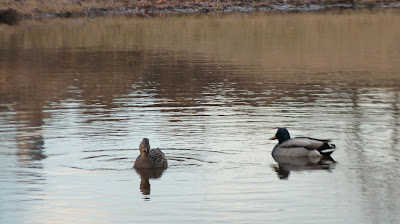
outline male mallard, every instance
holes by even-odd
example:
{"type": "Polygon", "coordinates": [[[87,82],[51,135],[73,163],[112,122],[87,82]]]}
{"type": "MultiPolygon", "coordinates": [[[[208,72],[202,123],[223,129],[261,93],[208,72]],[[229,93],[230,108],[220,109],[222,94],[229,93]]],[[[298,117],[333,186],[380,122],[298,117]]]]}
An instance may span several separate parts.
{"type": "Polygon", "coordinates": [[[150,148],[149,139],[145,138],[144,138],[140,144],[139,146],[140,154],[136,159],[136,160],[133,167],[138,169],[142,169],[144,168],[149,169],[153,168],[154,169],[159,168],[164,169],[168,167],[168,163],[163,152],[159,149],[154,149],[150,150],[150,148]]]}
{"type": "Polygon", "coordinates": [[[270,138],[270,140],[278,139],[279,143],[275,146],[272,152],[272,156],[310,156],[308,157],[329,156],[335,149],[335,144],[329,144],[330,140],[324,140],[305,137],[300,137],[291,139],[288,130],[285,128],[279,128],[276,133],[274,137],[270,138]]]}

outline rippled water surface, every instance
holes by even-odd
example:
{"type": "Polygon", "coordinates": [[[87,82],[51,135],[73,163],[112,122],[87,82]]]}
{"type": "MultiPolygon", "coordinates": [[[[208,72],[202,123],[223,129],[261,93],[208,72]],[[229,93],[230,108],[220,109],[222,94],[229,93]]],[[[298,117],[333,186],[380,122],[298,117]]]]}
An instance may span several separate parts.
{"type": "Polygon", "coordinates": [[[145,221],[154,223],[400,223],[400,142],[400,12],[388,11],[317,14],[261,14],[172,16],[168,18],[142,19],[128,16],[62,20],[25,21],[18,27],[0,26],[0,223],[128,223],[145,221]],[[275,161],[270,153],[276,142],[268,140],[275,132],[277,127],[287,127],[293,136],[307,136],[332,139],[338,150],[332,156],[333,160],[285,159],[275,161]],[[169,162],[169,168],[163,172],[138,172],[131,168],[139,152],[138,145],[143,137],[149,138],[151,147],[163,149],[169,162]]]}

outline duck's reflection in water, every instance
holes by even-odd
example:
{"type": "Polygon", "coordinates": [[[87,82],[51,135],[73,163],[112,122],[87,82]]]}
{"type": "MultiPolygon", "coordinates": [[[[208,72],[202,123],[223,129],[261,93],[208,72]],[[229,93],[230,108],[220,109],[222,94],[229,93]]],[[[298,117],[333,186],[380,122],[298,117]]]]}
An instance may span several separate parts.
{"type": "Polygon", "coordinates": [[[334,169],[336,162],[334,159],[329,156],[319,157],[297,157],[277,156],[273,156],[274,160],[279,164],[272,166],[275,171],[280,179],[288,179],[291,172],[311,171],[314,170],[329,170],[334,169]]]}
{"type": "Polygon", "coordinates": [[[150,196],[150,179],[157,179],[161,177],[166,169],[135,169],[137,173],[140,177],[141,178],[140,189],[141,193],[145,196],[147,196],[143,199],[149,200],[150,199],[149,194],[150,196]]]}

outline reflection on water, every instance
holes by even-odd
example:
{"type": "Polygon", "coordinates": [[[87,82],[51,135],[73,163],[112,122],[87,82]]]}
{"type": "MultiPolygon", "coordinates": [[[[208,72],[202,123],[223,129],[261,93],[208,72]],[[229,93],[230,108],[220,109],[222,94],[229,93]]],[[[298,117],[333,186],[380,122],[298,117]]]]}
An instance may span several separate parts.
{"type": "Polygon", "coordinates": [[[399,176],[397,166],[400,156],[399,136],[400,130],[400,35],[398,10],[377,12],[356,12],[332,15],[312,14],[270,14],[187,16],[151,19],[136,19],[128,16],[70,20],[26,21],[18,27],[0,26],[0,215],[1,223],[49,223],[55,220],[66,223],[82,222],[103,223],[124,221],[177,222],[178,218],[183,222],[203,220],[207,222],[296,223],[300,220],[337,223],[345,219],[350,223],[395,223],[399,221],[399,176]],[[274,143],[267,140],[280,127],[288,127],[295,136],[313,136],[333,139],[338,149],[332,156],[334,160],[284,160],[270,155],[274,143]],[[154,147],[165,148],[170,168],[166,173],[139,172],[133,176],[131,167],[138,153],[137,144],[144,137],[150,138],[154,147]],[[156,218],[152,211],[160,211],[156,218]]]}
{"type": "Polygon", "coordinates": [[[279,156],[275,156],[274,159],[278,164],[273,166],[273,168],[277,174],[280,179],[288,179],[291,172],[297,172],[315,170],[332,170],[335,166],[335,161],[330,157],[291,157],[279,156]]]}
{"type": "Polygon", "coordinates": [[[138,174],[139,174],[141,180],[140,183],[140,191],[141,191],[143,195],[148,196],[144,198],[149,201],[150,197],[149,197],[151,189],[150,188],[150,179],[158,179],[162,176],[165,169],[135,169],[137,173],[138,174]]]}

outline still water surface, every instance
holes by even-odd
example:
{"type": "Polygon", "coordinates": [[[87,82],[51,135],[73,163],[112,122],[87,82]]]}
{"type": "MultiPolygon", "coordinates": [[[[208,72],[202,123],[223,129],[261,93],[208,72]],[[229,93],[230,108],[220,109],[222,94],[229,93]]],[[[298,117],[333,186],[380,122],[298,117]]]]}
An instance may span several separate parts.
{"type": "Polygon", "coordinates": [[[400,11],[379,12],[357,12],[338,14],[259,14],[179,16],[167,18],[140,19],[127,16],[86,19],[27,21],[17,27],[0,26],[0,223],[128,223],[145,221],[154,223],[400,223],[400,217],[400,28],[400,11]],[[332,139],[338,149],[332,156],[335,161],[319,161],[304,159],[276,161],[269,155],[276,142],[268,140],[280,126],[288,128],[293,136],[308,136],[332,139]],[[148,137],[152,147],[160,147],[168,158],[170,167],[162,173],[140,173],[131,168],[138,153],[138,145],[143,137],[148,137]]]}

